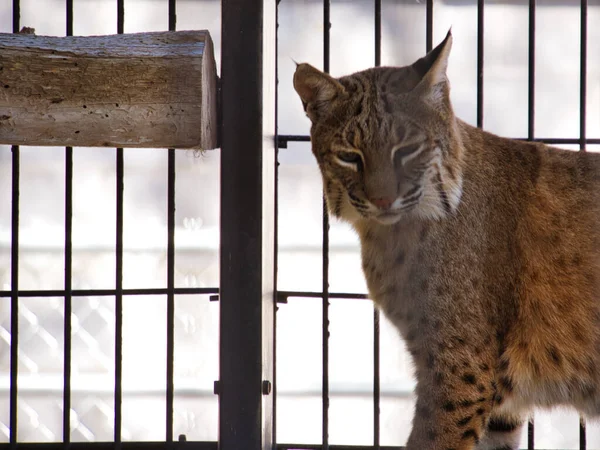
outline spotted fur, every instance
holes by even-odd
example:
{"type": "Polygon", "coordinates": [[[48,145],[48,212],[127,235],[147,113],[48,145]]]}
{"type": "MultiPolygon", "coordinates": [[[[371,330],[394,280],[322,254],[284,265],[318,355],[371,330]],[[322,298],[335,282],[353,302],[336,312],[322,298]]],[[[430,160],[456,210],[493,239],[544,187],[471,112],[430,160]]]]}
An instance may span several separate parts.
{"type": "Polygon", "coordinates": [[[330,214],[350,223],[360,236],[363,266],[371,298],[400,331],[414,360],[417,380],[415,417],[407,448],[413,450],[433,449],[484,450],[517,448],[525,416],[535,407],[571,406],[587,416],[600,415],[600,197],[600,155],[561,150],[538,143],[527,143],[502,138],[475,128],[454,117],[446,72],[452,39],[450,33],[438,47],[412,65],[398,68],[374,68],[336,79],[306,64],[298,65],[293,82],[311,121],[312,149],[321,170],[330,214]]]}

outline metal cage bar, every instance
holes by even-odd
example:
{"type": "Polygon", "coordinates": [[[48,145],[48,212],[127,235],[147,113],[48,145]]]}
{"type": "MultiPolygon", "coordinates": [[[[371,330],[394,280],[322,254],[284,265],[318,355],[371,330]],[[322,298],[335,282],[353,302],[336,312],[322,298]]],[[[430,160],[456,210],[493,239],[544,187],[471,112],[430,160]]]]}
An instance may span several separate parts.
{"type": "MultiPolygon", "coordinates": [[[[531,139],[528,137],[512,137],[512,139],[525,141],[542,142],[551,145],[579,145],[582,141],[586,144],[596,145],[600,145],[600,138],[587,138],[583,140],[580,138],[535,138],[531,139]]],[[[310,142],[310,136],[306,135],[278,135],[277,144],[280,149],[287,148],[288,142],[310,142]]]]}
{"type": "Polygon", "coordinates": [[[273,428],[272,413],[272,368],[274,297],[273,285],[274,213],[273,191],[275,160],[274,140],[275,82],[275,0],[262,0],[249,3],[243,0],[222,0],[221,103],[222,107],[221,158],[221,225],[220,326],[221,332],[220,349],[219,411],[219,449],[224,450],[261,450],[271,448],[273,428]]]}
{"type": "MultiPolygon", "coordinates": [[[[123,298],[124,294],[123,285],[123,242],[124,220],[124,152],[123,148],[116,148],[116,228],[115,255],[116,259],[115,270],[115,361],[114,398],[114,421],[113,428],[115,447],[119,450],[122,446],[122,401],[123,397],[122,380],[123,329],[123,298]]],[[[117,34],[124,34],[125,12],[124,0],[117,0],[117,34]]]]}
{"type": "MultiPolygon", "coordinates": [[[[73,148],[68,145],[65,149],[65,219],[64,266],[64,287],[65,291],[64,300],[64,336],[63,359],[63,442],[70,443],[71,439],[71,432],[70,428],[71,418],[71,377],[72,333],[72,236],[73,200],[73,148]]],[[[66,36],[73,36],[73,0],[66,0],[66,36]]]]}
{"type": "Polygon", "coordinates": [[[484,0],[477,0],[477,128],[483,128],[484,114],[484,0]]]}
{"type": "MultiPolygon", "coordinates": [[[[115,289],[72,290],[73,148],[65,147],[65,177],[64,290],[19,290],[19,235],[20,149],[12,145],[11,266],[11,290],[0,291],[0,298],[10,298],[11,312],[10,373],[10,443],[0,445],[0,450],[84,448],[157,450],[166,446],[203,450],[264,450],[276,441],[275,413],[274,294],[281,303],[292,297],[322,299],[323,370],[322,385],[322,443],[318,445],[274,444],[277,449],[331,450],[400,449],[380,445],[380,315],[374,309],[373,426],[373,446],[330,445],[329,439],[329,299],[367,299],[365,294],[329,292],[329,222],[325,202],[323,208],[322,292],[276,291],[277,256],[271,250],[276,244],[276,210],[277,180],[270,177],[277,171],[273,158],[277,149],[268,146],[266,136],[274,132],[277,148],[285,148],[288,142],[308,142],[310,137],[302,135],[276,135],[276,92],[267,92],[269,83],[275,86],[277,40],[275,33],[277,8],[273,0],[262,0],[250,6],[244,0],[222,0],[223,51],[222,56],[223,91],[222,96],[223,120],[221,216],[223,225],[221,235],[221,288],[175,288],[175,201],[176,151],[168,149],[167,190],[167,287],[157,289],[123,289],[124,151],[116,148],[115,289]],[[174,318],[175,294],[218,294],[221,301],[220,324],[229,331],[222,335],[220,373],[220,446],[215,442],[175,442],[173,424],[174,398],[174,318]],[[19,297],[64,297],[63,443],[21,443],[17,437],[19,312],[19,297]],[[166,431],[165,442],[122,442],[122,382],[123,298],[127,296],[165,294],[167,298],[166,431]],[[71,316],[73,299],[82,296],[115,296],[114,442],[81,443],[71,442],[70,429],[71,393],[71,316]],[[223,133],[224,128],[235,129],[237,133],[223,133]]],[[[528,128],[526,140],[554,144],[576,144],[584,151],[587,144],[600,144],[600,139],[587,139],[586,128],[588,1],[581,0],[580,122],[578,138],[539,138],[535,136],[535,48],[536,0],[529,0],[528,128]]],[[[482,128],[484,117],[484,0],[477,0],[477,125],[482,128]]],[[[330,71],[330,0],[323,0],[323,63],[325,72],[330,71]]],[[[381,65],[381,0],[374,0],[375,66],[381,65]]],[[[426,51],[433,48],[433,0],[426,0],[426,51]]],[[[125,8],[124,0],[117,0],[117,33],[124,33],[125,8]]],[[[66,0],[66,35],[73,35],[73,0],[66,0]]],[[[13,0],[12,26],[15,33],[20,29],[20,0],[13,0]]],[[[176,30],[176,0],[169,0],[168,30],[176,30]]],[[[528,448],[535,449],[534,426],[532,421],[528,425],[528,448]]],[[[582,421],[579,433],[580,450],[586,450],[586,429],[582,421]]]]}
{"type": "MultiPolygon", "coordinates": [[[[533,141],[535,138],[535,44],[536,4],[536,0],[529,0],[528,17],[529,24],[528,37],[528,133],[527,140],[533,141]]],[[[528,421],[527,428],[527,435],[528,449],[533,450],[535,447],[535,431],[533,417],[528,421]]]]}
{"type": "MultiPolygon", "coordinates": [[[[323,450],[329,449],[329,343],[329,231],[329,217],[325,197],[323,197],[322,244],[322,446],[323,450]]],[[[323,0],[323,69],[325,73],[330,73],[330,30],[331,26],[330,17],[330,0],[323,0]]]]}
{"type": "MultiPolygon", "coordinates": [[[[175,206],[176,170],[176,153],[174,148],[168,149],[167,201],[168,203],[167,209],[168,213],[167,222],[167,287],[168,291],[167,298],[167,324],[166,381],[166,443],[172,443],[174,438],[174,357],[175,337],[174,333],[175,327],[175,296],[174,292],[175,284],[175,206]]],[[[168,7],[168,27],[169,31],[176,31],[176,0],[169,0],[168,7]]]]}
{"type": "MultiPolygon", "coordinates": [[[[9,424],[10,428],[9,443],[11,449],[16,449],[17,441],[18,373],[18,329],[19,321],[18,317],[19,311],[19,206],[20,180],[20,151],[19,146],[11,146],[12,160],[11,209],[11,288],[10,292],[11,316],[10,365],[9,424]]],[[[18,33],[20,29],[20,0],[13,0],[13,5],[12,21],[13,33],[18,33]]]]}
{"type": "MultiPolygon", "coordinates": [[[[579,145],[580,151],[585,151],[587,134],[586,130],[587,90],[587,30],[588,0],[581,0],[580,13],[580,101],[580,140],[579,145]]],[[[585,419],[581,416],[579,427],[579,446],[580,450],[586,450],[587,446],[587,436],[585,424],[585,419]]]]}
{"type": "MultiPolygon", "coordinates": [[[[16,448],[17,440],[17,410],[18,388],[18,334],[19,294],[18,290],[19,282],[19,203],[20,181],[20,150],[18,146],[12,146],[12,171],[11,240],[11,290],[10,294],[11,302],[11,330],[10,353],[10,415],[9,419],[10,433],[9,439],[11,448],[16,448]]],[[[18,30],[18,18],[17,20],[17,32],[18,30]]]]}
{"type": "MultiPolygon", "coordinates": [[[[380,409],[381,397],[380,368],[380,312],[374,305],[373,322],[373,437],[373,445],[375,450],[381,449],[380,437],[381,431],[380,409]]],[[[375,52],[374,65],[377,67],[381,65],[382,15],[382,5],[381,0],[374,0],[374,22],[375,40],[374,38],[375,52]]]]}

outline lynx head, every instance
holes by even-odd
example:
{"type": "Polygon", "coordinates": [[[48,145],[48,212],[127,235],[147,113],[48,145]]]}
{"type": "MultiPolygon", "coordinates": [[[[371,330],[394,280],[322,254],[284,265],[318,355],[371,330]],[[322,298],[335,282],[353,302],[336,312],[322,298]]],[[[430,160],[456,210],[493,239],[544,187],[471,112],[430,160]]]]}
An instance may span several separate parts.
{"type": "Polygon", "coordinates": [[[444,41],[428,54],[411,65],[397,68],[388,67],[374,68],[336,79],[307,64],[299,64],[294,75],[294,86],[312,123],[311,130],[312,149],[321,169],[328,206],[333,215],[353,223],[364,220],[388,224],[394,223],[405,217],[440,219],[453,212],[458,206],[461,194],[462,178],[462,146],[449,96],[449,84],[446,73],[452,38],[450,31],[444,41]]]}

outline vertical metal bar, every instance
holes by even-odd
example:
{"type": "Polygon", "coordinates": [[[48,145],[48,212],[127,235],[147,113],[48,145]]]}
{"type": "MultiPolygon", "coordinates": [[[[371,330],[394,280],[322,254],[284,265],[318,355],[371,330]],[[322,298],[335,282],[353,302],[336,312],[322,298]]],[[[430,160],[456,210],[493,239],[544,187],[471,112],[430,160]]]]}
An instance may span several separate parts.
{"type": "Polygon", "coordinates": [[[374,14],[375,48],[375,66],[381,66],[381,38],[382,28],[381,21],[382,7],[381,0],[374,0],[374,14]]]}
{"type": "MultiPolygon", "coordinates": [[[[11,146],[12,160],[11,212],[11,319],[10,363],[9,424],[10,429],[9,436],[9,441],[11,448],[16,449],[17,439],[17,420],[18,382],[18,362],[19,288],[19,207],[20,181],[20,150],[18,146],[11,146]]],[[[12,19],[13,33],[18,33],[20,25],[20,0],[13,0],[13,10],[12,19]]]]}
{"type": "MultiPolygon", "coordinates": [[[[373,339],[374,343],[373,352],[373,439],[374,450],[380,450],[380,338],[379,327],[380,319],[379,310],[375,307],[373,322],[374,330],[373,339]]],[[[375,66],[381,66],[381,42],[382,26],[381,21],[382,9],[381,0],[375,0],[375,66]]]]}
{"type": "Polygon", "coordinates": [[[272,448],[272,393],[269,388],[272,384],[273,305],[273,224],[274,204],[273,193],[275,154],[274,148],[275,38],[275,0],[222,0],[221,103],[222,107],[221,142],[220,325],[222,332],[220,341],[219,450],[265,450],[272,448]]]}
{"type": "Polygon", "coordinates": [[[587,18],[588,14],[588,0],[581,0],[581,22],[580,29],[581,33],[580,42],[580,149],[584,151],[586,144],[586,124],[587,96],[587,34],[588,22],[587,18]]]}
{"type": "Polygon", "coordinates": [[[123,34],[124,32],[124,0],[117,0],[117,33],[119,34],[123,34]]]}
{"type": "MultiPolygon", "coordinates": [[[[279,153],[279,146],[275,144],[274,179],[274,221],[273,219],[274,235],[273,274],[273,289],[276,294],[278,291],[278,229],[279,224],[278,217],[278,211],[279,187],[278,185],[279,175],[278,171],[279,165],[278,157],[279,153]]],[[[272,425],[273,423],[272,440],[274,446],[277,442],[277,342],[277,313],[278,307],[277,302],[274,302],[273,322],[273,402],[272,425]]],[[[278,138],[279,98],[278,94],[279,74],[278,42],[279,30],[279,5],[281,0],[277,0],[275,22],[276,22],[275,41],[275,113],[274,117],[275,125],[275,143],[278,143],[278,138]]]]}
{"type": "Polygon", "coordinates": [[[535,442],[534,438],[535,434],[534,429],[534,423],[533,419],[528,422],[528,450],[534,450],[535,448],[535,442]]]}
{"type": "MultiPolygon", "coordinates": [[[[115,300],[115,369],[114,392],[114,433],[115,449],[121,448],[122,438],[122,364],[123,330],[123,242],[124,220],[124,157],[123,148],[116,148],[116,233],[115,300]]],[[[117,34],[124,34],[124,21],[125,19],[124,0],[117,0],[117,34]]]]}
{"type": "MultiPolygon", "coordinates": [[[[535,56],[536,34],[536,0],[529,0],[528,51],[528,139],[532,141],[535,137],[535,56]]],[[[527,430],[528,436],[527,440],[528,444],[528,450],[533,450],[535,447],[535,436],[534,419],[532,418],[528,421],[527,430]]]]}
{"type": "Polygon", "coordinates": [[[536,43],[535,39],[536,33],[536,0],[529,0],[529,33],[528,38],[529,42],[528,53],[528,139],[533,140],[535,136],[534,134],[535,122],[535,47],[536,43]]]}
{"type": "Polygon", "coordinates": [[[120,448],[122,437],[121,429],[122,419],[122,355],[123,333],[123,235],[124,201],[123,197],[124,193],[124,157],[122,148],[116,148],[116,273],[115,286],[116,290],[115,299],[115,368],[114,401],[114,438],[117,448],[120,448]]]}
{"type": "Polygon", "coordinates": [[[18,33],[20,28],[20,0],[13,0],[12,5],[12,21],[13,33],[18,33]]]}
{"type": "MultiPolygon", "coordinates": [[[[175,299],[174,295],[175,275],[175,248],[174,244],[175,226],[175,191],[176,169],[176,154],[174,149],[168,149],[168,203],[167,207],[168,211],[167,225],[168,231],[167,254],[167,348],[166,356],[167,358],[166,405],[166,442],[171,443],[173,441],[174,397],[174,347],[175,299]]],[[[176,25],[176,0],[169,0],[168,7],[168,25],[169,31],[175,31],[176,25]]]]}
{"type": "Polygon", "coordinates": [[[477,127],[482,128],[483,126],[484,110],[484,90],[483,80],[484,74],[484,0],[478,0],[477,5],[477,127]]]}
{"type": "MultiPolygon", "coordinates": [[[[64,287],[65,291],[64,302],[64,328],[63,373],[63,442],[66,444],[70,443],[71,391],[71,369],[72,347],[71,343],[72,333],[72,238],[73,184],[73,148],[68,146],[65,149],[65,212],[64,275],[64,287]]],[[[73,36],[73,0],[66,0],[66,36],[73,36]]]]}
{"type": "MultiPolygon", "coordinates": [[[[329,431],[329,218],[325,199],[323,199],[323,218],[322,231],[323,235],[322,264],[322,289],[323,293],[322,304],[322,446],[323,450],[329,450],[329,441],[328,437],[329,431]]],[[[323,0],[323,28],[324,32],[323,36],[324,72],[330,73],[330,0],[323,0]]]]}
{"type": "Polygon", "coordinates": [[[426,5],[426,52],[430,52],[433,47],[433,0],[427,0],[426,5]]]}
{"type": "Polygon", "coordinates": [[[176,11],[176,0],[169,0],[168,7],[168,30],[171,31],[175,31],[176,29],[176,18],[177,20],[176,11]]]}
{"type": "Polygon", "coordinates": [[[373,375],[374,381],[374,450],[380,450],[380,396],[381,398],[380,386],[380,312],[376,307],[374,310],[374,371],[373,375]]]}
{"type": "Polygon", "coordinates": [[[72,315],[72,219],[73,187],[73,147],[66,147],[65,164],[65,238],[64,249],[65,253],[64,284],[65,291],[64,302],[64,336],[63,385],[63,443],[70,443],[70,422],[71,400],[71,341],[72,325],[71,321],[72,315]]]}
{"type": "Polygon", "coordinates": [[[20,150],[18,146],[12,146],[12,196],[11,200],[12,204],[11,221],[11,331],[10,354],[10,416],[9,420],[10,432],[9,440],[12,448],[16,448],[17,440],[17,409],[18,387],[18,335],[19,293],[18,295],[19,277],[18,271],[19,265],[18,261],[19,255],[19,204],[20,182],[20,150]]]}
{"type": "Polygon", "coordinates": [[[73,0],[66,0],[66,35],[69,36],[73,36],[73,0]]]}
{"type": "MultiPolygon", "coordinates": [[[[580,137],[579,146],[581,151],[585,151],[587,134],[586,127],[587,97],[587,48],[588,26],[588,0],[581,0],[580,15],[580,137]]],[[[581,416],[580,420],[579,433],[580,450],[586,450],[587,446],[587,440],[585,423],[585,419],[581,416]]]]}
{"type": "Polygon", "coordinates": [[[175,308],[174,285],[174,264],[175,256],[174,245],[175,223],[175,179],[176,175],[175,162],[175,149],[168,149],[168,236],[167,259],[167,353],[167,371],[166,400],[166,442],[173,442],[174,387],[174,312],[175,308]]]}

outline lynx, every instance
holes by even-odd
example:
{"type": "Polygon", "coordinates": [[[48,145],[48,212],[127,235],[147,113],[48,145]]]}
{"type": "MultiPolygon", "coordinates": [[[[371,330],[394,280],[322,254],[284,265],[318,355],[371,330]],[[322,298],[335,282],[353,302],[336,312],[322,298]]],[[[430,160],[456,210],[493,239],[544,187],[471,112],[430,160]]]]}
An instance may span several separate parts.
{"type": "Polygon", "coordinates": [[[469,125],[454,116],[446,72],[452,43],[451,32],[436,48],[410,66],[373,68],[336,79],[307,64],[298,64],[293,83],[311,123],[312,150],[320,168],[329,214],[350,223],[360,238],[363,269],[371,298],[401,333],[414,360],[417,398],[412,428],[406,447],[411,450],[518,449],[523,424],[534,407],[572,406],[589,418],[600,414],[600,154],[562,150],[537,143],[502,138],[469,125]]]}

